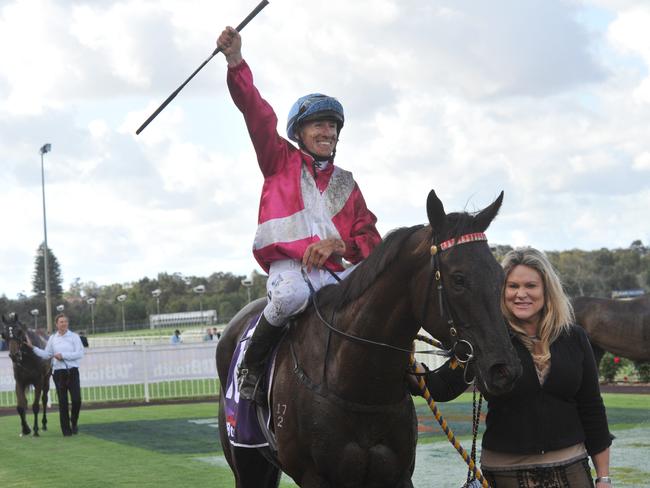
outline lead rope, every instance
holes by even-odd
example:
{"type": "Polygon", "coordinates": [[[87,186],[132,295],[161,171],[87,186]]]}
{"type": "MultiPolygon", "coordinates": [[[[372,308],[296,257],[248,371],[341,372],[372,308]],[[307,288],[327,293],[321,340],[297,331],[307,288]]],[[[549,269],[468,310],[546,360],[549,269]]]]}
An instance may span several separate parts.
{"type": "MultiPolygon", "coordinates": [[[[478,467],[475,462],[475,452],[470,456],[457,439],[455,435],[440,412],[427,387],[423,376],[424,370],[420,369],[416,366],[415,356],[411,353],[410,360],[410,365],[418,381],[418,384],[423,396],[434,416],[445,433],[449,441],[467,464],[469,472],[473,474],[473,478],[477,480],[483,488],[491,488],[478,467]]],[[[432,339],[418,334],[417,339],[440,348],[441,343],[435,339],[432,339]]],[[[475,430],[473,427],[473,444],[475,444],[478,428],[478,424],[475,430]]],[[[475,416],[473,413],[473,424],[479,417],[480,411],[475,416]]],[[[476,447],[472,448],[474,452],[476,447]]]]}
{"type": "MultiPolygon", "coordinates": [[[[480,420],[480,414],[482,402],[482,395],[478,392],[478,402],[477,399],[477,389],[475,383],[473,386],[473,401],[472,424],[472,437],[471,460],[475,462],[476,460],[476,444],[480,420]]],[[[478,481],[470,469],[468,469],[467,479],[464,487],[470,488],[476,486],[477,486],[478,481]]]]}

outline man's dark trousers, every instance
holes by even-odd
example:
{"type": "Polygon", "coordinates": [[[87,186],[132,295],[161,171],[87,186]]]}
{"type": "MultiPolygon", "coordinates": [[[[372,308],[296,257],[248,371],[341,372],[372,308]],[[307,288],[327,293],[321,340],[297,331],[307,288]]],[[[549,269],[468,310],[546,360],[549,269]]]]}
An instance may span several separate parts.
{"type": "Polygon", "coordinates": [[[61,429],[64,436],[68,436],[77,432],[77,425],[81,404],[81,395],[79,373],[78,368],[74,367],[72,368],[55,370],[53,374],[54,381],[56,386],[59,404],[59,413],[61,429]],[[68,394],[70,395],[71,403],[71,412],[69,412],[68,394]]]}

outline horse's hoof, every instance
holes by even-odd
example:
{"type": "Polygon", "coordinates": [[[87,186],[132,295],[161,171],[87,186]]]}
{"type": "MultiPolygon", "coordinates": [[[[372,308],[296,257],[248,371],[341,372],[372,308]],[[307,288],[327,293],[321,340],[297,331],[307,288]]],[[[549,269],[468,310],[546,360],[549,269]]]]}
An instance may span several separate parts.
{"type": "Polygon", "coordinates": [[[34,437],[39,437],[40,435],[39,433],[35,431],[33,434],[34,437]]]}
{"type": "Polygon", "coordinates": [[[45,425],[43,425],[42,428],[43,431],[47,431],[47,426],[45,425]]]}

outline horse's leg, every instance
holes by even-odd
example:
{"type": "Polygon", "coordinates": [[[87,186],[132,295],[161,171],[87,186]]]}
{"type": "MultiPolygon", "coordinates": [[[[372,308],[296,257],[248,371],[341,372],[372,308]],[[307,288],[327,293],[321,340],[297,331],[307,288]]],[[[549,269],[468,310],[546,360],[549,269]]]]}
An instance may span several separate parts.
{"type": "Polygon", "coordinates": [[[17,399],[17,410],[21,420],[22,435],[29,435],[31,431],[26,421],[26,413],[27,401],[25,391],[25,387],[17,381],[16,382],[15,390],[17,399]]]}
{"type": "Polygon", "coordinates": [[[267,461],[257,449],[251,448],[238,448],[231,445],[227,434],[225,418],[225,407],[223,403],[224,391],[221,390],[219,405],[219,432],[223,453],[234,475],[237,488],[278,488],[281,474],[277,468],[267,461]]]}
{"type": "Polygon", "coordinates": [[[33,415],[34,415],[33,433],[34,437],[39,436],[38,415],[40,410],[40,398],[42,389],[42,385],[36,383],[34,391],[34,400],[32,406],[33,415]]]}
{"type": "Polygon", "coordinates": [[[42,404],[43,408],[42,421],[42,430],[47,432],[47,405],[49,397],[50,379],[50,375],[46,375],[43,381],[42,390],[42,404]]]}
{"type": "Polygon", "coordinates": [[[279,484],[281,473],[277,467],[267,461],[265,457],[256,449],[252,448],[247,448],[231,447],[232,451],[232,458],[234,466],[233,470],[235,474],[237,488],[277,488],[279,484]]]}

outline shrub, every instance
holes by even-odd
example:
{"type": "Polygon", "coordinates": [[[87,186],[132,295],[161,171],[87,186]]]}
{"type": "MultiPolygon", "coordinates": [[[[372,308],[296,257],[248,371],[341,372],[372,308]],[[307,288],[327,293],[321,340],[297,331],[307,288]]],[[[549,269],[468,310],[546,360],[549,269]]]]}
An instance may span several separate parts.
{"type": "Polygon", "coordinates": [[[621,366],[621,359],[608,352],[603,355],[600,365],[600,374],[606,382],[612,382],[621,366]]]}
{"type": "Polygon", "coordinates": [[[644,362],[642,363],[635,363],[640,383],[641,382],[646,383],[650,383],[650,362],[644,362]]]}

